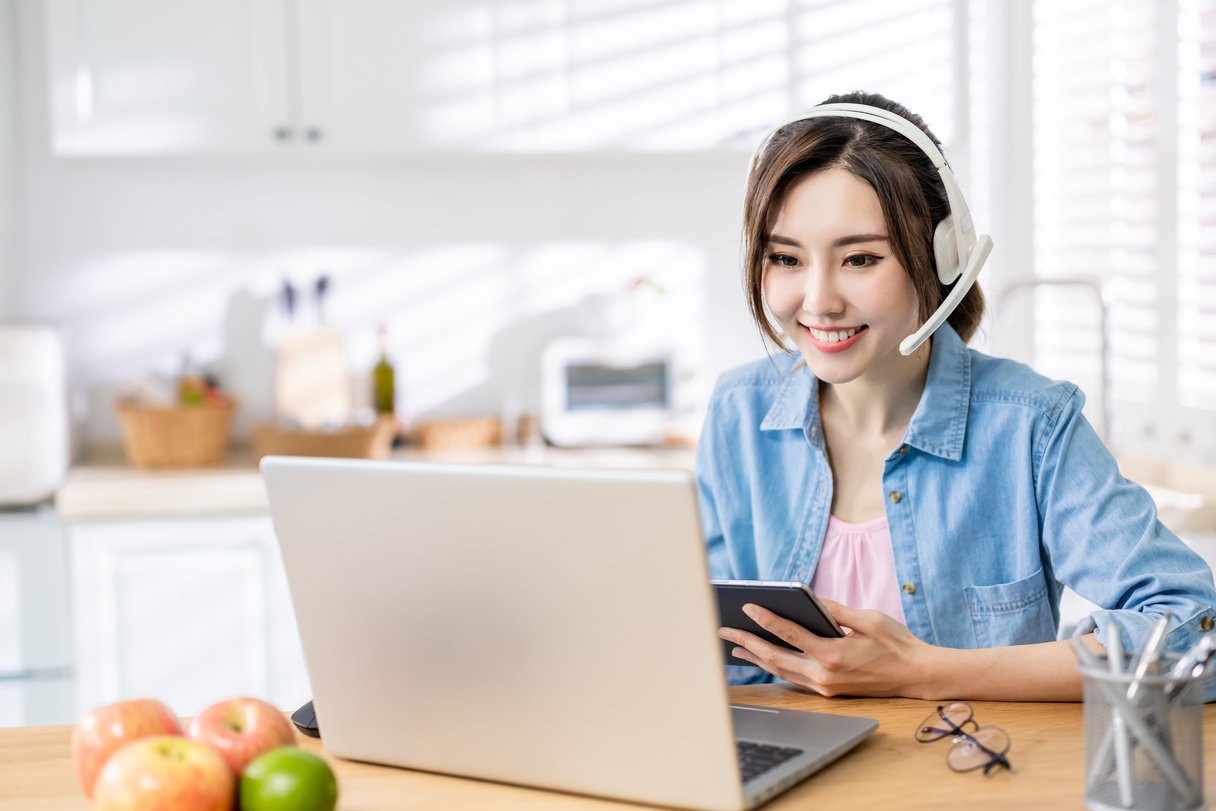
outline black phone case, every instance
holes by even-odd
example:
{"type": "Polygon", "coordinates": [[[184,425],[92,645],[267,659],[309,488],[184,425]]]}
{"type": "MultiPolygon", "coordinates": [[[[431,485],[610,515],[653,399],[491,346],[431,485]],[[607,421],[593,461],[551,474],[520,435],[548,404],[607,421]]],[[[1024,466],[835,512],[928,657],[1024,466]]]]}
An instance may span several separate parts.
{"type": "MultiPolygon", "coordinates": [[[[749,603],[759,605],[782,617],[798,624],[818,636],[836,638],[841,636],[831,620],[813,599],[805,586],[761,585],[735,585],[713,584],[718,604],[720,626],[747,631],[771,643],[790,650],[797,650],[778,637],[762,628],[743,612],[742,606],[749,603]]],[[[754,666],[751,662],[734,657],[731,652],[737,645],[723,639],[723,652],[726,665],[754,666]]]]}

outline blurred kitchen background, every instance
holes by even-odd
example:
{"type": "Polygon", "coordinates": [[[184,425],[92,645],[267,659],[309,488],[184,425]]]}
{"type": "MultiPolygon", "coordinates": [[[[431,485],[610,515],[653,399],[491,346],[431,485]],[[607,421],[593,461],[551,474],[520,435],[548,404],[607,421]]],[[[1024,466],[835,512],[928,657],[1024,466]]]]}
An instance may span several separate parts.
{"type": "MultiPolygon", "coordinates": [[[[573,465],[690,467],[698,424],[717,374],[765,353],[740,292],[739,235],[745,165],[758,139],[772,124],[837,92],[880,91],[922,115],[939,137],[995,253],[980,279],[991,308],[974,346],[1078,383],[1088,395],[1087,414],[1132,478],[1149,485],[1166,524],[1216,561],[1216,0],[297,0],[0,0],[0,725],[69,722],[97,703],[150,694],[185,715],[216,699],[249,692],[290,708],[308,697],[307,678],[255,461],[264,450],[573,465]],[[219,437],[220,459],[201,447],[206,436],[219,437]],[[207,412],[212,428],[183,422],[207,412]]],[[[1061,632],[1086,611],[1083,599],[1068,595],[1061,632]]]]}

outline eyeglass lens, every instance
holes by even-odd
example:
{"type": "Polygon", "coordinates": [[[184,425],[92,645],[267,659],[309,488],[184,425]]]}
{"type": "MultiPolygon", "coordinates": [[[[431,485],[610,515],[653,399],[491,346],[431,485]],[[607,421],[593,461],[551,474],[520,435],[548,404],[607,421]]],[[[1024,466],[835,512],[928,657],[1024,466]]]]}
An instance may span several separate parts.
{"type": "Polygon", "coordinates": [[[973,731],[953,745],[947,756],[948,765],[955,771],[964,772],[987,766],[1009,749],[1010,739],[1002,729],[993,727],[984,727],[973,731]]]}
{"type": "Polygon", "coordinates": [[[955,702],[939,709],[939,711],[927,717],[917,729],[915,737],[919,742],[931,742],[947,736],[954,735],[966,723],[971,720],[973,712],[971,706],[964,702],[955,702]]]}

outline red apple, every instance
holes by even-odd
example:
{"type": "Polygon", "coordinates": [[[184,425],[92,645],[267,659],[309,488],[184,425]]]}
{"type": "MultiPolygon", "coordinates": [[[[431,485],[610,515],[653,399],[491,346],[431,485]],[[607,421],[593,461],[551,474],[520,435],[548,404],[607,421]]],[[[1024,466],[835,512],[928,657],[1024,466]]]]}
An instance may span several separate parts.
{"type": "Polygon", "coordinates": [[[138,739],[153,735],[182,735],[181,723],[166,704],[153,698],[122,701],[95,709],[86,715],[74,730],[71,742],[72,759],[77,779],[85,794],[92,800],[95,781],[109,757],[126,744],[138,739]]]}
{"type": "Polygon", "coordinates": [[[242,697],[211,704],[192,719],[187,732],[189,737],[212,746],[226,760],[235,775],[240,775],[247,764],[262,754],[281,746],[295,745],[296,740],[293,726],[275,706],[258,698],[242,697]]]}
{"type": "Polygon", "coordinates": [[[97,779],[93,798],[96,811],[230,811],[235,801],[235,776],[221,756],[205,744],[179,736],[153,736],[137,740],[124,746],[109,759],[97,779]]]}

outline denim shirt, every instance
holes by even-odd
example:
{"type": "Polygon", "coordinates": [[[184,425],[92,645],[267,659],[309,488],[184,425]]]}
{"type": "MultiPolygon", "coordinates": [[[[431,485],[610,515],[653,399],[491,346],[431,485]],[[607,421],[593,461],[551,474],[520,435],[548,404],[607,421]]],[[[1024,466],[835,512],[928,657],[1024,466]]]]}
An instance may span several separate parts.
{"type": "MultiPolygon", "coordinates": [[[[926,386],[901,444],[884,461],[882,486],[902,606],[908,628],[921,640],[940,647],[973,648],[1046,642],[1057,638],[1060,593],[1065,584],[1101,607],[1082,622],[1076,633],[1095,632],[1102,643],[1110,633],[1121,633],[1124,650],[1139,651],[1154,621],[1171,610],[1173,618],[1166,649],[1182,651],[1204,634],[1202,621],[1216,616],[1216,592],[1210,567],[1158,521],[1154,501],[1143,488],[1123,478],[1113,457],[1082,414],[1083,396],[1074,384],[1048,380],[1023,365],[968,349],[948,324],[933,337],[926,386]]],[[[700,509],[712,577],[810,582],[822,549],[834,488],[819,417],[817,380],[795,354],[757,361],[723,374],[711,400],[696,459],[700,509]]],[[[730,668],[732,682],[771,679],[753,668],[730,668]]],[[[1216,699],[1216,679],[1207,680],[1204,698],[1216,699]]]]}

